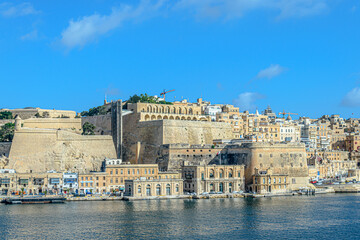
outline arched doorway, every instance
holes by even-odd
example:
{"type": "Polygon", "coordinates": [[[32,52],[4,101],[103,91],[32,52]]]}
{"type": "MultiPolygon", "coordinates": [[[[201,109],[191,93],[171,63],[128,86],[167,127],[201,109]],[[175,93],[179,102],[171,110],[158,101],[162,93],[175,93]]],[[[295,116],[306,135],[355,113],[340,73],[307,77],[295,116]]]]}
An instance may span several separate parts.
{"type": "Polygon", "coordinates": [[[151,196],[151,188],[149,184],[146,186],[146,194],[147,196],[151,196]]]}
{"type": "Polygon", "coordinates": [[[223,183],[220,183],[219,186],[219,191],[222,192],[223,192],[224,188],[223,187],[223,183]]]}
{"type": "Polygon", "coordinates": [[[166,193],[167,195],[171,195],[171,189],[170,184],[167,184],[166,187],[166,193]]]}
{"type": "Polygon", "coordinates": [[[160,184],[157,184],[156,189],[156,195],[161,195],[161,188],[160,184]]]}

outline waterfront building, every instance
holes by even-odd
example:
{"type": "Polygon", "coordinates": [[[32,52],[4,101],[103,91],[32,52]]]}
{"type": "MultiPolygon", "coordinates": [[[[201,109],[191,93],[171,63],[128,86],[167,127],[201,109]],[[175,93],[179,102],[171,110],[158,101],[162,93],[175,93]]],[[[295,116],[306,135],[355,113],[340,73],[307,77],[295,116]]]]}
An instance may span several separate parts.
{"type": "Polygon", "coordinates": [[[263,170],[255,169],[255,173],[252,180],[253,184],[252,183],[249,187],[249,192],[254,192],[260,194],[265,194],[269,193],[273,194],[284,193],[289,191],[288,184],[289,186],[288,179],[288,175],[286,174],[274,174],[271,168],[270,168],[263,170]]]}
{"type": "Polygon", "coordinates": [[[245,187],[244,172],[244,165],[192,165],[188,166],[184,165],[182,169],[182,176],[184,180],[184,192],[193,192],[199,194],[206,192],[214,192],[231,193],[235,191],[243,191],[245,187]]]}
{"type": "Polygon", "coordinates": [[[76,173],[66,172],[64,173],[63,174],[63,184],[62,191],[65,193],[74,193],[78,191],[78,174],[76,173]]]}
{"type": "Polygon", "coordinates": [[[140,179],[125,180],[125,196],[134,197],[149,197],[158,196],[156,197],[165,196],[178,196],[183,195],[183,180],[181,177],[181,173],[175,172],[159,172],[158,177],[151,177],[150,179],[143,177],[138,178],[140,179]]]}
{"type": "Polygon", "coordinates": [[[110,192],[116,191],[125,190],[125,180],[133,180],[142,178],[147,179],[152,179],[158,176],[158,164],[132,164],[122,163],[119,164],[106,165],[107,180],[106,184],[110,192]]]}

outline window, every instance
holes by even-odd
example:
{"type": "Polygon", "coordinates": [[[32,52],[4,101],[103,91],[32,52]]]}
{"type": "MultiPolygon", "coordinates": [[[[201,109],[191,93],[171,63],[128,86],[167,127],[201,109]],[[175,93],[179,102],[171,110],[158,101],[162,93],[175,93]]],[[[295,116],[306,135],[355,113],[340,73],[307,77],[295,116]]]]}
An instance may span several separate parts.
{"type": "Polygon", "coordinates": [[[132,173],[134,176],[135,174],[135,170],[133,168],[132,173]]]}
{"type": "Polygon", "coordinates": [[[241,176],[240,171],[238,171],[238,178],[242,177],[241,176]]]}
{"type": "Polygon", "coordinates": [[[123,174],[123,169],[121,169],[121,174],[123,174]]]}
{"type": "Polygon", "coordinates": [[[138,193],[141,193],[141,185],[138,185],[138,193]]]}
{"type": "Polygon", "coordinates": [[[221,168],[219,177],[222,178],[223,178],[223,170],[221,168]]]}
{"type": "Polygon", "coordinates": [[[281,177],[279,177],[279,183],[281,183],[281,177]]]}
{"type": "Polygon", "coordinates": [[[110,171],[110,175],[114,174],[113,173],[113,171],[110,171]]]}
{"type": "Polygon", "coordinates": [[[147,174],[147,169],[145,169],[145,174],[147,174]]]}
{"type": "Polygon", "coordinates": [[[284,183],[286,183],[286,177],[284,177],[284,183]]]}
{"type": "Polygon", "coordinates": [[[152,174],[154,174],[154,168],[152,171],[152,174]]]}
{"type": "Polygon", "coordinates": [[[276,178],[274,178],[274,183],[276,183],[276,178]]]}
{"type": "Polygon", "coordinates": [[[130,169],[128,169],[128,175],[130,175],[130,169]]]}
{"type": "Polygon", "coordinates": [[[166,187],[166,195],[171,195],[171,189],[170,184],[167,184],[166,187]]]}
{"type": "Polygon", "coordinates": [[[214,178],[214,170],[212,168],[210,171],[210,178],[214,178]]]}
{"type": "Polygon", "coordinates": [[[149,184],[146,186],[146,194],[147,196],[151,196],[151,188],[149,184]]]}
{"type": "Polygon", "coordinates": [[[177,183],[176,188],[176,192],[179,192],[179,187],[177,183]]]}
{"type": "Polygon", "coordinates": [[[263,178],[263,184],[265,184],[265,178],[263,178]]]}
{"type": "Polygon", "coordinates": [[[202,171],[201,175],[201,179],[204,180],[204,173],[202,171]]]}
{"type": "Polygon", "coordinates": [[[139,175],[139,169],[137,169],[137,175],[139,175]]]}

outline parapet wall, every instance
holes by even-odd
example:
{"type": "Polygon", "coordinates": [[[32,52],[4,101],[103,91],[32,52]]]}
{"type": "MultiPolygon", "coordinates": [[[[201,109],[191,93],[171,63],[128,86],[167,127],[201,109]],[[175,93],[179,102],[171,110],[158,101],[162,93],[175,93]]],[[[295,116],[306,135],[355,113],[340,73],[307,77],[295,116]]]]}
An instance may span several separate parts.
{"type": "Polygon", "coordinates": [[[30,119],[23,120],[23,127],[26,128],[32,128],[51,129],[66,129],[81,130],[82,127],[80,118],[28,118],[30,119]]]}
{"type": "Polygon", "coordinates": [[[28,109],[4,109],[0,110],[1,111],[8,111],[13,113],[11,114],[15,117],[17,115],[22,119],[26,119],[34,117],[38,112],[41,117],[45,112],[47,113],[49,118],[57,118],[64,117],[75,118],[76,114],[76,112],[75,111],[63,110],[59,110],[51,109],[53,110],[47,109],[34,108],[30,108],[28,109]]]}

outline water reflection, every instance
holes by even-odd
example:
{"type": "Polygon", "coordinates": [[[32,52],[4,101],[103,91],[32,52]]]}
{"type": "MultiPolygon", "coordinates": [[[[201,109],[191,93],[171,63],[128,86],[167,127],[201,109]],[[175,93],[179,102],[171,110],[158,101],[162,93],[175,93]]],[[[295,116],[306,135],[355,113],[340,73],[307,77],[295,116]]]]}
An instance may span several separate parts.
{"type": "Polygon", "coordinates": [[[119,239],[124,238],[129,239],[183,239],[187,238],[204,239],[222,239],[226,238],[245,239],[253,238],[257,239],[264,238],[268,239],[281,238],[332,238],[336,236],[340,238],[360,237],[358,203],[360,199],[360,195],[325,195],[312,197],[286,197],[251,199],[168,200],[154,201],[120,202],[72,202],[64,204],[54,205],[0,205],[0,229],[2,239],[34,238],[47,239],[119,239]]]}

